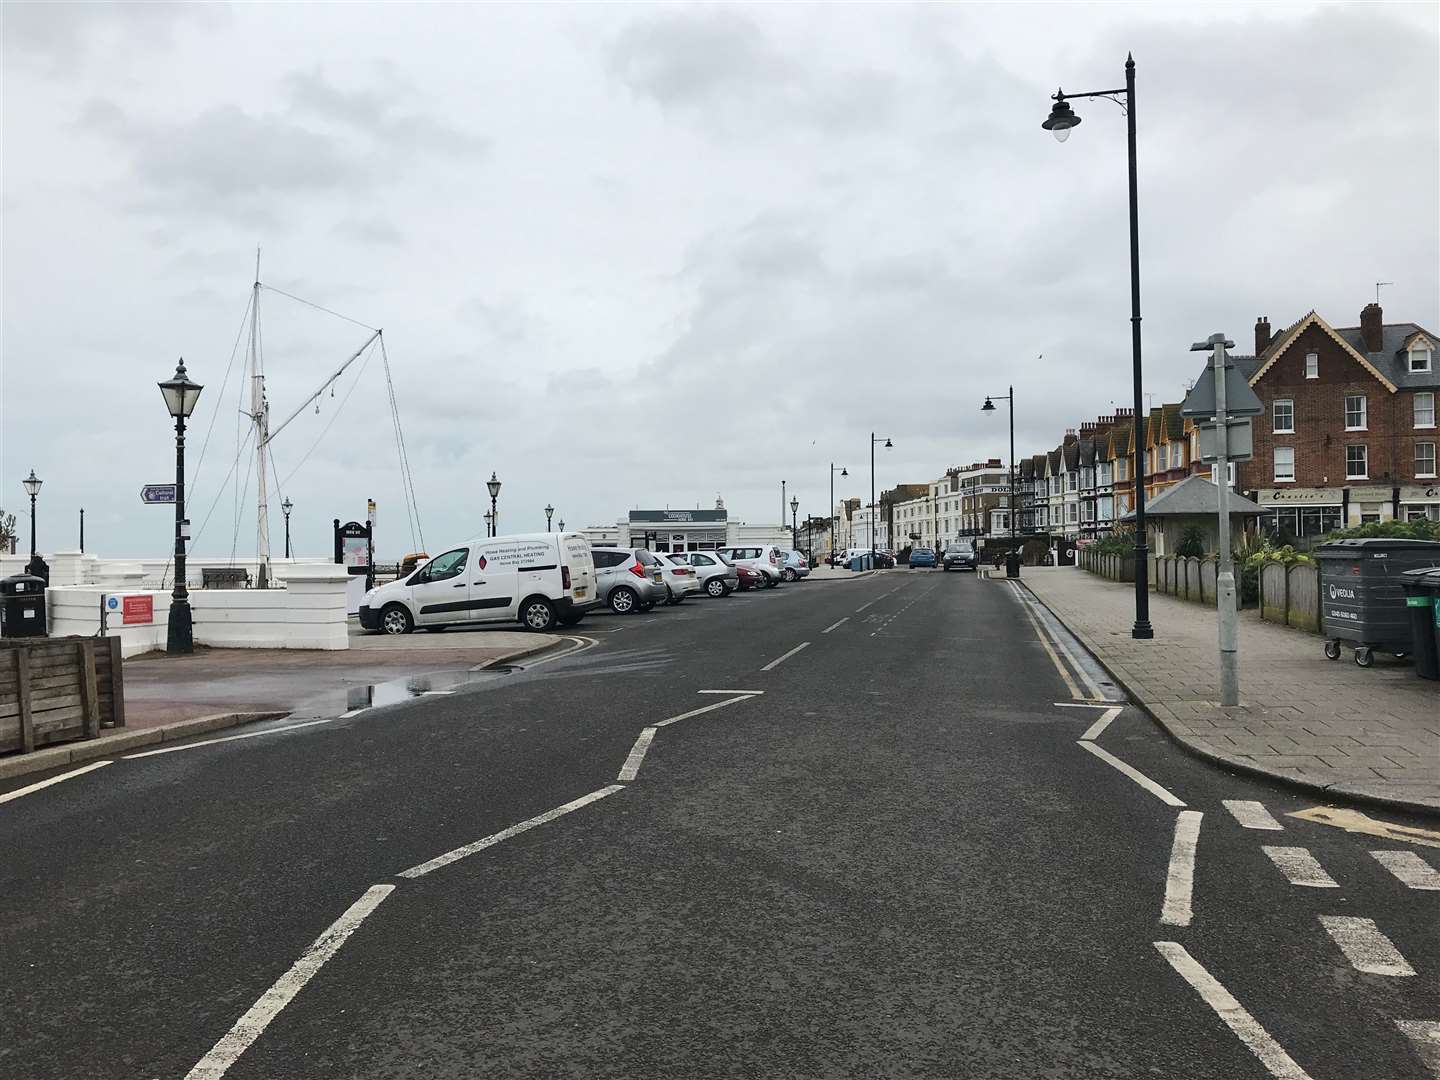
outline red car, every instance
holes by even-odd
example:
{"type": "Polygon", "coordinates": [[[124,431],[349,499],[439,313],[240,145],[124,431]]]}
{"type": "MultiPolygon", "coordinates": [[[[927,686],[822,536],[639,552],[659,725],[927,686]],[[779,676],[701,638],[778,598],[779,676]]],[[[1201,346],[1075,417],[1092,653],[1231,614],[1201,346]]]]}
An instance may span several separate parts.
{"type": "Polygon", "coordinates": [[[765,584],[765,579],[763,574],[746,566],[737,564],[736,569],[739,576],[739,590],[743,591],[753,588],[762,588],[765,584]]]}

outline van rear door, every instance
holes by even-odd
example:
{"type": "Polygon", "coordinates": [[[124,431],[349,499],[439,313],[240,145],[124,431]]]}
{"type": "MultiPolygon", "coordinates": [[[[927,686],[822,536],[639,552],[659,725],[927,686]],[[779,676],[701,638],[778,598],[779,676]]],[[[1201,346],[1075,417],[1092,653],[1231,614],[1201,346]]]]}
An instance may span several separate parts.
{"type": "Polygon", "coordinates": [[[562,575],[568,575],[568,586],[570,598],[579,603],[586,603],[596,599],[596,575],[594,559],[588,543],[582,534],[566,534],[559,539],[562,575]]]}

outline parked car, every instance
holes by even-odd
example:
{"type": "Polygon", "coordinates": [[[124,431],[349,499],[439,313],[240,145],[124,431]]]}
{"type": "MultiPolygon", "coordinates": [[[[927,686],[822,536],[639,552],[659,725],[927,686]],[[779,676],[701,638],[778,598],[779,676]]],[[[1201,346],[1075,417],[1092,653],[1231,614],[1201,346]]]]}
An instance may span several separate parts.
{"type": "Polygon", "coordinates": [[[574,625],[600,603],[594,559],[582,533],[549,533],[476,538],[427,560],[407,576],[367,591],[358,611],[362,628],[390,634],[406,634],[418,627],[434,629],[456,624],[518,620],[527,630],[548,631],[556,625],[574,625]]]}
{"type": "Polygon", "coordinates": [[[783,580],[794,581],[808,576],[810,569],[809,563],[803,553],[797,550],[783,551],[783,559],[781,568],[783,580]]]}
{"type": "Polygon", "coordinates": [[[597,547],[592,550],[599,598],[618,614],[629,614],[636,611],[647,611],[666,598],[662,571],[654,555],[643,549],[597,547]]]}
{"type": "Polygon", "coordinates": [[[663,583],[666,591],[666,603],[670,605],[679,605],[687,596],[700,593],[700,583],[692,567],[686,561],[677,561],[676,557],[666,553],[652,552],[652,556],[660,565],[663,583]]]}
{"type": "Polygon", "coordinates": [[[766,586],[767,578],[762,572],[748,565],[738,563],[734,565],[737,572],[738,582],[738,589],[742,591],[761,588],[766,586]]]}
{"type": "Polygon", "coordinates": [[[942,556],[942,567],[944,571],[969,569],[973,571],[977,569],[979,556],[973,544],[963,541],[958,541],[947,546],[942,556]]]}
{"type": "Polygon", "coordinates": [[[683,561],[694,570],[702,590],[710,596],[717,597],[725,596],[739,588],[739,576],[737,568],[726,560],[718,551],[675,553],[669,557],[673,560],[683,561]]]}
{"type": "Polygon", "coordinates": [[[745,565],[763,573],[766,587],[774,587],[783,579],[784,551],[774,544],[754,546],[736,547],[721,549],[721,553],[737,565],[745,565]]]}
{"type": "Polygon", "coordinates": [[[933,568],[936,564],[936,556],[934,550],[926,547],[916,547],[911,550],[908,561],[909,568],[926,567],[933,568]]]}

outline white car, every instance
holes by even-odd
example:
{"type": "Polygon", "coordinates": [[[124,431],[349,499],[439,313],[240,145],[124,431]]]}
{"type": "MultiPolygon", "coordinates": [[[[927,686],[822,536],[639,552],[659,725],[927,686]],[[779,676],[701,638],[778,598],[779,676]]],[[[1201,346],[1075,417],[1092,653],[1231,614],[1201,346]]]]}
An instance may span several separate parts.
{"type": "Polygon", "coordinates": [[[689,595],[698,595],[701,591],[700,580],[694,569],[685,562],[673,558],[665,553],[650,552],[659,564],[667,596],[666,603],[670,605],[681,604],[689,595]]]}
{"type": "Polygon", "coordinates": [[[720,549],[720,553],[733,563],[746,566],[762,574],[767,587],[773,587],[781,582],[784,578],[785,551],[774,544],[768,545],[733,547],[720,549]]]}
{"type": "Polygon", "coordinates": [[[471,623],[519,621],[525,629],[541,632],[578,623],[587,611],[599,606],[595,568],[588,540],[580,533],[540,533],[473,539],[438,554],[401,579],[366,592],[358,613],[362,628],[389,634],[406,634],[416,628],[471,623]]]}

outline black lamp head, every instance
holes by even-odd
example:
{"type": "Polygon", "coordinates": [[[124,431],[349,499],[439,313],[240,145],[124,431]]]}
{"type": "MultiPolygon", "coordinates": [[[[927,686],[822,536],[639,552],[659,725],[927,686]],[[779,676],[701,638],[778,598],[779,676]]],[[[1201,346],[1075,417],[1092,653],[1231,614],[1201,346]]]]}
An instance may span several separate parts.
{"type": "Polygon", "coordinates": [[[1042,128],[1051,132],[1059,142],[1064,142],[1069,137],[1070,131],[1081,123],[1081,118],[1075,114],[1069,105],[1063,98],[1059,98],[1055,103],[1047,120],[1042,124],[1042,128]]]}
{"type": "Polygon", "coordinates": [[[982,407],[982,411],[989,412],[993,412],[996,408],[991,398],[987,396],[982,407]]]}

